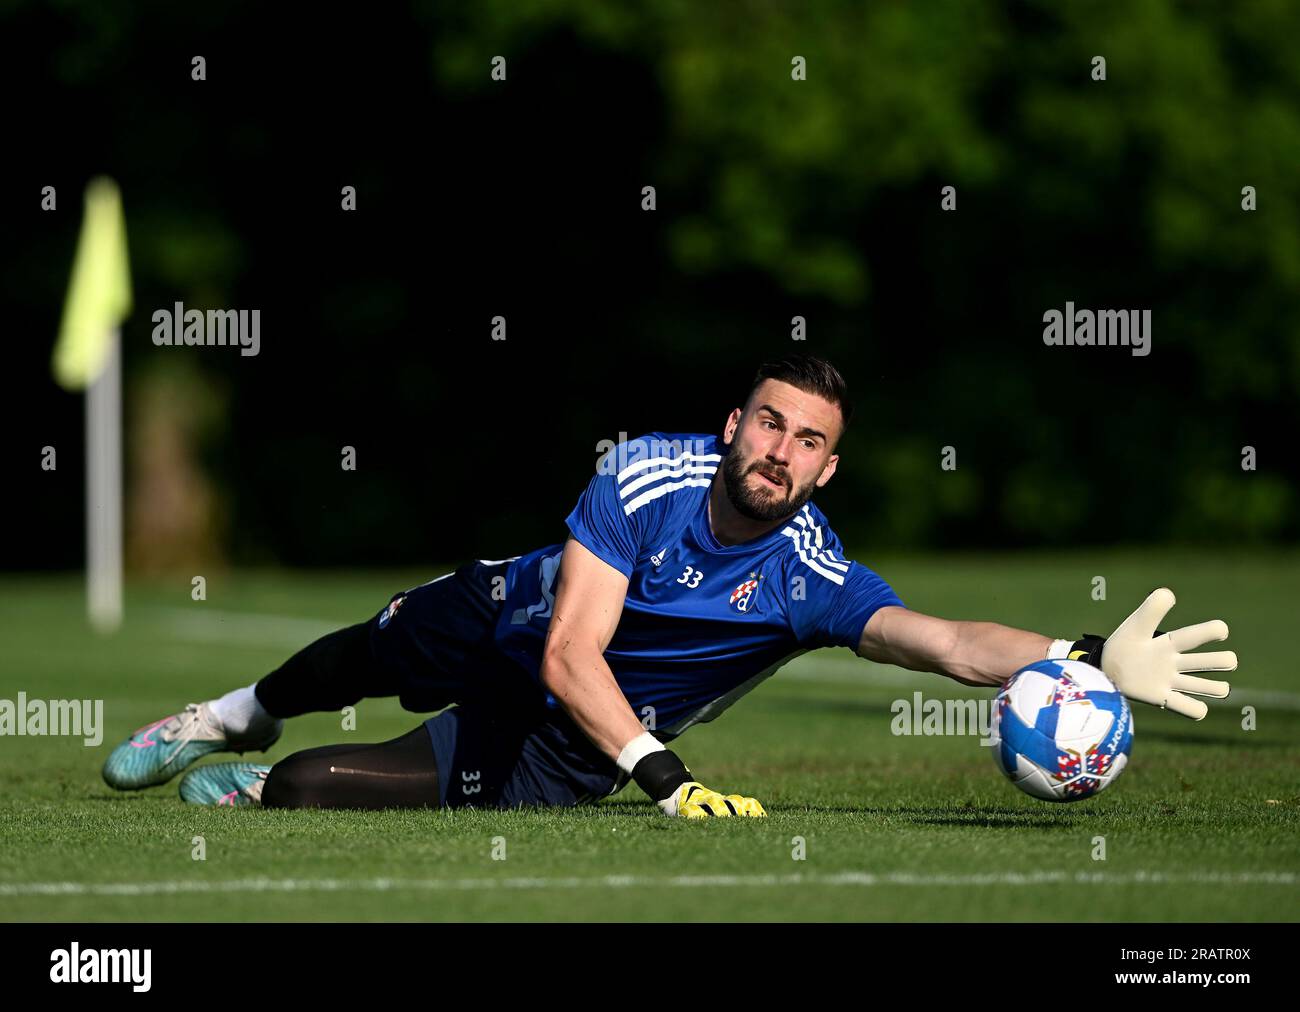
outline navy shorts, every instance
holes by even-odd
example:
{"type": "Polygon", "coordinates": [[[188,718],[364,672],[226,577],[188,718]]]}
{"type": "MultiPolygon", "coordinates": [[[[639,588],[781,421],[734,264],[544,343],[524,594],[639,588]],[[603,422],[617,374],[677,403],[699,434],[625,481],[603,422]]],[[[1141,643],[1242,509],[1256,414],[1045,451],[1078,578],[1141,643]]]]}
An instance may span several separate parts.
{"type": "Polygon", "coordinates": [[[425,722],[436,758],[441,806],[507,808],[535,805],[568,806],[599,800],[627,783],[614,761],[599,751],[563,711],[546,705],[546,693],[530,674],[495,648],[495,625],[504,603],[504,578],[511,562],[479,562],[470,563],[450,574],[395,596],[371,624],[371,646],[377,665],[398,687],[402,707],[415,712],[443,711],[425,722]]]}

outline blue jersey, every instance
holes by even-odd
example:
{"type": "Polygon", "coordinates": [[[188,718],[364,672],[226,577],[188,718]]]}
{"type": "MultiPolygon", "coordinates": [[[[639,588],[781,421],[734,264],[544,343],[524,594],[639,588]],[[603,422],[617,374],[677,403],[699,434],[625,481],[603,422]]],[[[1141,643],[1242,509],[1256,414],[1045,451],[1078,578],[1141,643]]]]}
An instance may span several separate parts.
{"type": "MultiPolygon", "coordinates": [[[[566,520],[574,539],[629,579],[622,617],[604,656],[635,714],[666,742],[694,724],[709,721],[789,660],[810,649],[831,646],[857,647],[864,626],[879,607],[903,605],[890,586],[870,569],[844,558],[841,544],[818,509],[810,503],[785,524],[750,542],[725,547],[713,537],[708,518],[709,488],[727,448],[716,436],[654,433],[614,447],[566,520]]],[[[556,544],[521,557],[508,568],[505,602],[495,632],[496,646],[536,677],[553,605],[562,544],[556,544]]]]}

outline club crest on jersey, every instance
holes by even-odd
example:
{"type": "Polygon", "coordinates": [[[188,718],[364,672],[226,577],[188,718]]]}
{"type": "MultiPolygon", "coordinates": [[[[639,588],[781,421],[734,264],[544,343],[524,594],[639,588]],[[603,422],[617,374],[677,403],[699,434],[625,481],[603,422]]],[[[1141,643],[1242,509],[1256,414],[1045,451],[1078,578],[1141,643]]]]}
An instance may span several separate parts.
{"type": "Polygon", "coordinates": [[[752,573],[750,578],[743,582],[732,591],[729,603],[740,612],[746,612],[751,603],[753,596],[759,585],[759,581],[752,573]]]}
{"type": "Polygon", "coordinates": [[[405,599],[405,595],[401,595],[391,601],[379,617],[378,626],[381,629],[385,628],[401,606],[405,599]]]}

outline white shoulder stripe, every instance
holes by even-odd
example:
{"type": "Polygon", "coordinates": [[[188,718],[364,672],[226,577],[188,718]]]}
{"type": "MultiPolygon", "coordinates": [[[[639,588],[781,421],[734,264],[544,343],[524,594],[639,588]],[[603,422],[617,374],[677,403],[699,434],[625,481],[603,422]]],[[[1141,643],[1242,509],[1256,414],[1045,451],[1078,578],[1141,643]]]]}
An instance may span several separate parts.
{"type": "Polygon", "coordinates": [[[708,487],[712,481],[712,477],[697,477],[655,486],[624,505],[623,508],[626,515],[630,515],[642,506],[669,493],[685,487],[708,487]]]}
{"type": "Polygon", "coordinates": [[[825,554],[818,554],[811,551],[802,543],[804,539],[804,533],[796,530],[791,527],[785,527],[781,532],[792,540],[802,562],[815,571],[838,585],[843,585],[846,574],[849,568],[847,564],[839,563],[826,558],[825,554]],[[834,570],[842,569],[842,573],[834,570]]]}
{"type": "Polygon", "coordinates": [[[639,489],[649,484],[665,479],[681,477],[688,474],[697,475],[712,475],[716,473],[717,466],[697,465],[688,464],[677,469],[657,470],[643,475],[628,482],[620,488],[620,498],[626,498],[639,489]]]}
{"type": "Polygon", "coordinates": [[[676,466],[685,461],[697,461],[705,463],[718,463],[722,459],[720,454],[703,454],[685,453],[675,458],[656,457],[643,460],[630,464],[617,474],[617,480],[620,484],[630,475],[647,468],[662,465],[676,466]]]}
{"type": "Polygon", "coordinates": [[[823,547],[823,538],[821,526],[813,519],[809,506],[805,505],[802,509],[802,515],[796,515],[793,519],[805,529],[805,547],[809,546],[810,542],[819,550],[823,547]]]}
{"type": "Polygon", "coordinates": [[[819,561],[823,564],[839,570],[846,573],[850,570],[848,562],[841,560],[837,560],[832,552],[829,549],[822,552],[818,557],[819,561]]]}

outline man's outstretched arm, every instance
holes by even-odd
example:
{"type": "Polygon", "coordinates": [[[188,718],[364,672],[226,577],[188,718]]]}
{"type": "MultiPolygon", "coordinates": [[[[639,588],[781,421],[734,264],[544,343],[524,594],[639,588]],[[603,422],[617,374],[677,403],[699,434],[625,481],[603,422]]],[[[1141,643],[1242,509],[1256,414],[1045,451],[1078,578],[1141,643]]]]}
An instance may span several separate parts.
{"type": "Polygon", "coordinates": [[[999,686],[1023,666],[1046,658],[1052,639],[1043,635],[989,622],[957,621],[945,620],[896,606],[879,608],[864,627],[857,651],[860,656],[877,662],[894,664],[912,670],[939,673],[968,685],[999,686]]]}
{"type": "Polygon", "coordinates": [[[681,760],[646,731],[635,715],[603,656],[621,617],[629,579],[570,536],[563,551],[554,606],[539,671],[540,680],[589,739],[638,783],[666,814],[691,818],[738,815],[766,815],[758,801],[737,795],[723,796],[696,782],[681,760]]]}
{"type": "Polygon", "coordinates": [[[866,658],[915,670],[940,673],[966,684],[998,686],[1024,665],[1049,657],[1081,659],[1103,670],[1125,696],[1199,720],[1207,714],[1206,703],[1191,696],[1227,697],[1230,688],[1228,683],[1195,676],[1189,672],[1236,670],[1237,660],[1234,651],[1191,652],[1198,647],[1228,638],[1228,626],[1218,619],[1160,634],[1157,627],[1176,602],[1171,590],[1158,588],[1107,638],[1089,635],[1074,643],[987,622],[947,621],[896,607],[880,608],[866,624],[856,652],[866,658]]]}

